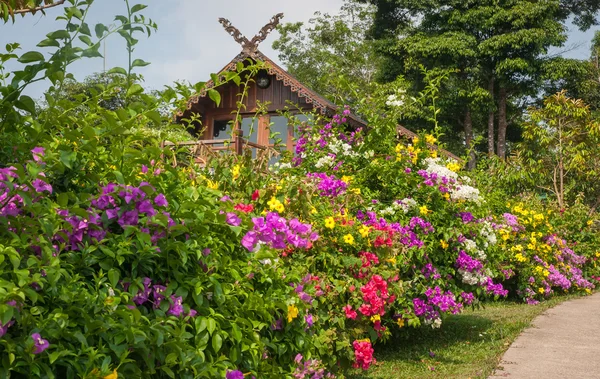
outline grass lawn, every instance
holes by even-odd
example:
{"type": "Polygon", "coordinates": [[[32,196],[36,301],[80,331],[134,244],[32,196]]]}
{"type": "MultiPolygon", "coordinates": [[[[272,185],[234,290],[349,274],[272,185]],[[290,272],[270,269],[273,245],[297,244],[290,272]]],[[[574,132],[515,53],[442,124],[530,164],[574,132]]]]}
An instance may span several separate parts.
{"type": "Polygon", "coordinates": [[[439,330],[423,327],[419,329],[406,329],[404,334],[384,345],[377,345],[375,349],[376,364],[367,371],[353,370],[347,378],[352,379],[436,378],[487,378],[496,367],[503,354],[520,333],[528,326],[534,318],[548,309],[566,300],[577,297],[578,296],[560,296],[535,306],[507,301],[487,304],[482,308],[475,310],[466,310],[461,314],[447,317],[439,330]]]}

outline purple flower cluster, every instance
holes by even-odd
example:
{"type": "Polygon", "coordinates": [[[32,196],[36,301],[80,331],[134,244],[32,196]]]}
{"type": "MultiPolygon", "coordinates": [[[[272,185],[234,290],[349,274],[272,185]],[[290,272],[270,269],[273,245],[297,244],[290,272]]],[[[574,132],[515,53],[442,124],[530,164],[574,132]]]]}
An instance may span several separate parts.
{"type": "Polygon", "coordinates": [[[428,288],[425,293],[427,300],[416,298],[413,299],[413,303],[415,315],[419,317],[423,316],[428,321],[429,321],[439,318],[440,312],[450,312],[454,314],[460,313],[462,309],[462,304],[456,301],[455,295],[450,291],[443,292],[437,285],[435,288],[428,288]]]}
{"type": "Polygon", "coordinates": [[[419,217],[412,217],[409,223],[410,228],[414,230],[417,227],[421,228],[424,234],[428,234],[434,232],[434,229],[432,225],[428,222],[424,220],[419,217]]]}
{"type": "Polygon", "coordinates": [[[307,177],[321,180],[317,183],[317,187],[321,192],[319,193],[323,196],[331,197],[335,197],[343,193],[347,190],[348,184],[342,180],[338,179],[333,175],[329,176],[325,173],[308,173],[307,177]]]}
{"type": "Polygon", "coordinates": [[[462,222],[466,224],[467,223],[471,222],[475,219],[473,215],[469,212],[461,212],[457,215],[462,219],[462,222]]]}
{"type": "Polygon", "coordinates": [[[285,249],[288,243],[296,248],[305,248],[309,247],[310,242],[318,240],[318,234],[312,231],[312,226],[309,224],[304,224],[295,219],[288,221],[276,212],[269,212],[265,217],[258,217],[251,219],[254,225],[253,230],[250,231],[242,238],[241,243],[247,250],[252,251],[259,243],[266,244],[270,247],[281,250],[285,249]]]}
{"type": "Polygon", "coordinates": [[[421,270],[421,271],[425,277],[425,278],[429,279],[431,277],[434,279],[439,279],[442,277],[441,276],[436,268],[430,263],[427,263],[421,270]]]}
{"type": "Polygon", "coordinates": [[[152,198],[144,191],[144,187],[154,190],[149,183],[143,182],[137,187],[111,183],[101,188],[101,193],[91,201],[91,206],[87,210],[88,214],[86,218],[70,214],[66,211],[60,209],[57,213],[61,216],[71,225],[70,230],[64,230],[55,236],[56,243],[67,243],[67,248],[71,250],[78,250],[82,245],[86,236],[92,240],[98,242],[105,238],[111,224],[115,222],[122,228],[130,226],[140,226],[143,233],[151,234],[151,240],[154,244],[166,235],[166,231],[156,222],[151,219],[160,213],[167,219],[167,227],[169,228],[175,225],[169,213],[159,209],[168,207],[168,202],[163,194],[158,194],[152,198]],[[62,238],[65,234],[67,239],[62,238]]]}
{"type": "MultiPolygon", "coordinates": [[[[433,186],[441,183],[442,185],[455,184],[457,180],[440,175],[434,172],[429,172],[425,170],[420,170],[416,173],[424,179],[423,185],[424,184],[428,186],[433,186]]],[[[440,189],[447,187],[440,186],[440,189]]]]}
{"type": "Polygon", "coordinates": [[[492,279],[488,277],[485,287],[487,294],[492,294],[498,296],[506,297],[508,294],[508,290],[504,289],[501,283],[495,284],[494,284],[492,279]]]}
{"type": "Polygon", "coordinates": [[[296,379],[312,379],[335,378],[332,374],[326,372],[320,360],[314,359],[309,359],[303,362],[303,356],[298,353],[294,360],[297,366],[292,376],[296,379]]]}
{"type": "Polygon", "coordinates": [[[483,264],[478,260],[469,256],[466,252],[461,250],[459,253],[455,263],[455,265],[459,270],[463,270],[470,273],[475,272],[480,272],[483,268],[483,264]]]}
{"type": "MultiPolygon", "coordinates": [[[[146,276],[142,281],[143,289],[141,289],[134,295],[133,300],[134,303],[139,306],[150,303],[154,309],[158,309],[160,306],[162,301],[166,299],[165,293],[167,288],[166,286],[158,284],[152,285],[152,280],[146,276]]],[[[183,300],[181,296],[170,295],[169,307],[167,314],[177,317],[184,315],[183,300]]],[[[193,309],[191,309],[185,316],[193,317],[198,313],[193,309]]],[[[126,290],[129,288],[130,283],[123,283],[126,290]]]]}
{"type": "Polygon", "coordinates": [[[474,294],[472,293],[462,292],[460,295],[460,296],[463,300],[464,304],[469,305],[471,305],[475,299],[474,294]]]}

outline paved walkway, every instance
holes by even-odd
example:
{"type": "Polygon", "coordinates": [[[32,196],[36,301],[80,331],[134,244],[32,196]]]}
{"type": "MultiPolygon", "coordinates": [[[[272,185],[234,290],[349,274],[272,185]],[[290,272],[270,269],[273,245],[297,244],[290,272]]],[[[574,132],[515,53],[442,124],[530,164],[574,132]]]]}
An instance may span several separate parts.
{"type": "Polygon", "coordinates": [[[532,379],[585,379],[600,378],[600,292],[588,297],[568,301],[548,310],[534,320],[533,325],[519,336],[504,355],[500,363],[499,368],[491,378],[532,379]]]}

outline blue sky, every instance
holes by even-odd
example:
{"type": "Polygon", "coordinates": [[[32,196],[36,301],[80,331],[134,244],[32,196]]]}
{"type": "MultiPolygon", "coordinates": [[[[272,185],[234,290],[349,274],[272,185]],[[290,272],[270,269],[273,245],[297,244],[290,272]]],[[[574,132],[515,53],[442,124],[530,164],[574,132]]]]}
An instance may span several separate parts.
{"type": "MultiPolygon", "coordinates": [[[[149,6],[142,12],[158,24],[158,32],[149,39],[142,37],[133,56],[153,63],[139,70],[145,79],[145,86],[149,88],[159,88],[176,80],[187,80],[193,83],[208,79],[211,72],[216,72],[240,51],[240,47],[223,29],[216,19],[220,17],[228,18],[246,37],[251,38],[275,13],[284,12],[284,22],[308,21],[315,11],[337,13],[344,0],[146,0],[139,1],[149,6]]],[[[0,47],[10,42],[21,42],[23,52],[35,49],[35,45],[48,33],[62,27],[62,21],[55,21],[55,17],[62,14],[62,8],[52,8],[45,17],[40,14],[17,19],[15,24],[0,25],[0,47]]],[[[97,23],[111,24],[115,14],[124,14],[125,6],[124,0],[95,0],[88,21],[91,27],[97,23]]],[[[589,57],[589,48],[594,29],[583,33],[572,27],[570,33],[566,48],[578,46],[563,55],[583,59],[589,57]]],[[[106,67],[126,66],[127,57],[123,42],[117,35],[108,39],[106,46],[106,67]]],[[[79,80],[95,72],[102,71],[104,59],[84,59],[72,65],[71,71],[79,80]]],[[[277,53],[270,48],[278,33],[274,32],[261,46],[261,50],[277,62],[277,53]]],[[[30,95],[38,98],[48,84],[38,84],[28,90],[30,95]]]]}

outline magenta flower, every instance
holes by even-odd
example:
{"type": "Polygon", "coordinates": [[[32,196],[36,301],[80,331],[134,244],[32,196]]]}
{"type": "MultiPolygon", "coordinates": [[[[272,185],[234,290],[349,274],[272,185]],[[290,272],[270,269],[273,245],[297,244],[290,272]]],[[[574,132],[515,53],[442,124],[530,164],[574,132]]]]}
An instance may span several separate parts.
{"type": "Polygon", "coordinates": [[[32,183],[33,186],[36,191],[36,192],[40,193],[46,191],[52,193],[52,186],[49,184],[45,182],[40,179],[35,179],[32,183]]]}
{"type": "Polygon", "coordinates": [[[230,213],[232,212],[226,214],[226,222],[231,225],[234,226],[239,226],[241,223],[241,219],[234,213],[230,213]]]}
{"type": "Polygon", "coordinates": [[[184,309],[182,303],[182,297],[176,297],[173,295],[171,295],[172,304],[171,304],[167,313],[176,317],[178,317],[182,315],[184,311],[184,309]]]}
{"type": "Polygon", "coordinates": [[[138,224],[138,211],[134,210],[130,210],[132,211],[127,211],[122,214],[118,221],[119,225],[123,227],[130,225],[134,225],[138,224]]]}
{"type": "Polygon", "coordinates": [[[243,373],[242,372],[238,370],[233,370],[235,371],[228,371],[226,375],[226,379],[244,379],[243,373]]]}
{"type": "Polygon", "coordinates": [[[30,151],[33,153],[33,158],[35,162],[39,162],[42,158],[44,155],[45,149],[42,147],[36,147],[30,151]]]}
{"type": "Polygon", "coordinates": [[[168,203],[164,195],[162,194],[160,194],[155,197],[154,202],[157,206],[162,207],[167,207],[168,205],[168,203]]]}
{"type": "Polygon", "coordinates": [[[142,165],[141,171],[144,175],[145,174],[148,172],[148,166],[144,165],[142,165]]]}
{"type": "Polygon", "coordinates": [[[31,336],[34,341],[34,347],[33,354],[38,354],[42,352],[48,348],[50,343],[46,340],[41,338],[41,335],[38,333],[33,333],[31,336]]]}

